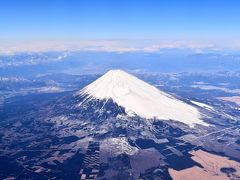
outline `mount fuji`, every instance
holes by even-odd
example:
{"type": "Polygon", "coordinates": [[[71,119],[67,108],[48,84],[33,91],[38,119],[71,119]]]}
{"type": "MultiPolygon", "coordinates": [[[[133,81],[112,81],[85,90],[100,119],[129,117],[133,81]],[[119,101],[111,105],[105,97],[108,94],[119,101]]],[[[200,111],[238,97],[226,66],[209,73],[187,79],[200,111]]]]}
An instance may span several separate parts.
{"type": "Polygon", "coordinates": [[[155,119],[164,120],[172,120],[181,122],[193,128],[197,124],[208,126],[208,124],[201,119],[205,116],[199,112],[197,108],[180,100],[173,96],[160,90],[149,84],[126,72],[121,70],[111,70],[84,88],[77,92],[74,96],[79,98],[76,107],[80,109],[93,108],[97,103],[98,109],[97,111],[95,108],[94,112],[98,111],[99,116],[100,116],[99,112],[108,113],[117,115],[121,113],[124,113],[129,116],[139,116],[147,120],[155,119]],[[113,112],[105,106],[109,106],[109,103],[113,105],[118,108],[113,112]]]}

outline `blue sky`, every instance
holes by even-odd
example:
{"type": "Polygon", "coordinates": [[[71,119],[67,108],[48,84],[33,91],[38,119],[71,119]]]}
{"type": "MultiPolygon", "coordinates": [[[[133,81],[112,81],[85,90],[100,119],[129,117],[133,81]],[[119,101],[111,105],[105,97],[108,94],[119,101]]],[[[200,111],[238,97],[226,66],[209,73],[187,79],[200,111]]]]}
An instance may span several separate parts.
{"type": "Polygon", "coordinates": [[[223,45],[226,40],[230,45],[232,40],[240,39],[240,0],[0,0],[0,40],[3,42],[38,41],[47,41],[54,40],[69,41],[79,39],[83,40],[102,39],[100,40],[125,39],[146,39],[185,40],[189,41],[194,40],[221,42],[223,45]]]}

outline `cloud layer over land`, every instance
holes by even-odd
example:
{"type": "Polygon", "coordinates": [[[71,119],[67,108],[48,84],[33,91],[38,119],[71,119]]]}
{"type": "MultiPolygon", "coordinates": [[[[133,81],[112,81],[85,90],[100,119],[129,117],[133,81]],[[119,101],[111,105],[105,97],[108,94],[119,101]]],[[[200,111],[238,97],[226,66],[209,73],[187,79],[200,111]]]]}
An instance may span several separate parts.
{"type": "Polygon", "coordinates": [[[73,39],[69,40],[37,40],[12,42],[8,41],[4,41],[0,42],[0,54],[9,54],[21,52],[35,52],[58,51],[83,51],[118,52],[120,53],[125,52],[158,52],[160,53],[164,50],[178,49],[179,50],[189,50],[196,53],[213,52],[232,52],[240,50],[240,45],[239,41],[235,40],[216,41],[192,40],[163,40],[141,39],[94,39],[90,40],[78,39],[73,39]]]}

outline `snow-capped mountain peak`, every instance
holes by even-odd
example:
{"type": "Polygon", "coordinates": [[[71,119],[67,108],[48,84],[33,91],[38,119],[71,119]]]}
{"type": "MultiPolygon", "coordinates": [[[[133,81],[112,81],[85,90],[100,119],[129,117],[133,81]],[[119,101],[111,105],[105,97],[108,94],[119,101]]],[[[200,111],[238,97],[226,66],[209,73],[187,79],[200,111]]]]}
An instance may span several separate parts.
{"type": "Polygon", "coordinates": [[[166,93],[143,81],[132,75],[125,72],[121,70],[110,70],[105,74],[92,83],[76,93],[76,95],[85,96],[87,101],[92,99],[107,100],[111,99],[120,106],[124,108],[126,112],[130,115],[134,113],[144,118],[149,119],[155,118],[169,120],[176,120],[184,123],[190,126],[197,124],[208,125],[201,120],[201,115],[199,111],[194,107],[184,102],[177,99],[171,95],[166,93]]]}

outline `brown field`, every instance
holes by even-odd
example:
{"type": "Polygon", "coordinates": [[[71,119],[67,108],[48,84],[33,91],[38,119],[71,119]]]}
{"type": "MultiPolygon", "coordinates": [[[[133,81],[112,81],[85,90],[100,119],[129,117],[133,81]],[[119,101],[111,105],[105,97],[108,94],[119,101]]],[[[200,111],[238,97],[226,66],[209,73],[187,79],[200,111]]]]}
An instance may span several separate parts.
{"type": "Polygon", "coordinates": [[[231,102],[235,103],[239,105],[240,105],[240,96],[232,96],[230,97],[221,97],[217,98],[219,99],[231,102]]]}
{"type": "Polygon", "coordinates": [[[203,166],[203,168],[201,168],[197,166],[179,171],[177,171],[173,169],[169,169],[169,172],[173,180],[190,180],[194,179],[209,180],[221,180],[236,179],[240,179],[240,163],[237,162],[232,160],[229,160],[229,158],[216,155],[200,150],[196,151],[192,151],[190,154],[194,155],[191,158],[203,166]],[[223,173],[220,168],[232,168],[236,171],[235,172],[229,173],[223,173]]]}

